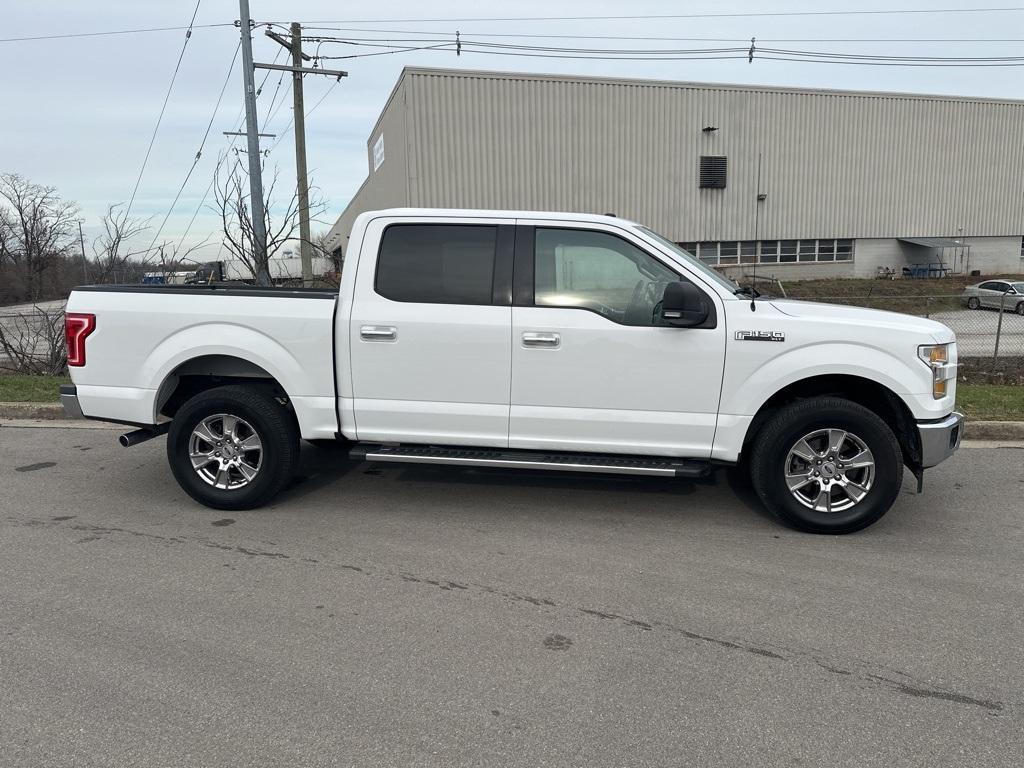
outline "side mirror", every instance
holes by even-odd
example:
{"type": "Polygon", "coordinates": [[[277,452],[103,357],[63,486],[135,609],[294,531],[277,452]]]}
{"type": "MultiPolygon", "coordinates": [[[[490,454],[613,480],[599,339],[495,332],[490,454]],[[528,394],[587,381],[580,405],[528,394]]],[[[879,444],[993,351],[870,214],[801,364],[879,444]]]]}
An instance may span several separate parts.
{"type": "Polygon", "coordinates": [[[708,318],[709,312],[707,300],[701,291],[689,282],[673,282],[666,285],[663,296],[661,312],[661,316],[668,324],[678,327],[692,327],[700,325],[708,318]]]}

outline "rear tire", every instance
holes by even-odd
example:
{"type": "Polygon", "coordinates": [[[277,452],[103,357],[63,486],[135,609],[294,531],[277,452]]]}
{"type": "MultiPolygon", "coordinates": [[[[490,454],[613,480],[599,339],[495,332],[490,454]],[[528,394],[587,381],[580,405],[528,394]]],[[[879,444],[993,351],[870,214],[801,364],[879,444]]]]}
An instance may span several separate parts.
{"type": "Polygon", "coordinates": [[[967,302],[968,309],[975,310],[979,309],[981,305],[978,297],[970,297],[967,302]]]}
{"type": "Polygon", "coordinates": [[[215,509],[240,510],[255,508],[268,502],[287,485],[293,476],[299,458],[299,434],[294,415],[267,391],[259,387],[232,385],[201,392],[184,403],[175,415],[168,432],[167,453],[171,470],[182,489],[199,503],[215,509]]]}
{"type": "Polygon", "coordinates": [[[865,528],[881,518],[894,503],[902,484],[903,465],[900,447],[891,430],[881,418],[863,406],[838,397],[815,397],[786,405],[766,423],[755,439],[751,457],[751,481],[761,502],[785,524],[806,532],[828,534],[846,534],[865,528]]]}

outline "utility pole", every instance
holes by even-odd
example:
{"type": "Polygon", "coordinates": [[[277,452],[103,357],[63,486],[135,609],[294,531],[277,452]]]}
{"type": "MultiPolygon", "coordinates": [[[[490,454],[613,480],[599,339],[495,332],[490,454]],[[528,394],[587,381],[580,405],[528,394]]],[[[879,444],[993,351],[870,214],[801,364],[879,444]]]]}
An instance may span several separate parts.
{"type": "Polygon", "coordinates": [[[255,277],[258,285],[267,286],[271,284],[269,272],[266,265],[267,249],[267,240],[262,178],[262,167],[259,143],[251,33],[252,29],[248,0],[239,0],[241,45],[243,57],[246,123],[247,132],[250,193],[250,207],[254,260],[258,266],[255,277]]]}
{"type": "MultiPolygon", "coordinates": [[[[298,209],[300,229],[300,250],[303,284],[312,282],[311,238],[309,215],[308,182],[306,159],[303,90],[303,74],[293,71],[293,95],[294,125],[297,183],[298,209]]],[[[301,25],[294,21],[290,27],[291,39],[292,65],[297,68],[301,68],[303,58],[301,38],[301,25]]]]}
{"type": "Polygon", "coordinates": [[[302,67],[303,61],[309,61],[312,57],[302,52],[301,26],[297,21],[290,24],[290,41],[268,29],[266,35],[291,52],[292,60],[292,67],[256,64],[257,67],[281,69],[293,72],[293,118],[295,142],[298,207],[300,234],[300,251],[303,283],[312,282],[312,253],[309,214],[308,183],[304,118],[303,75],[307,73],[331,75],[340,78],[346,76],[346,72],[302,67]]]}
{"type": "Polygon", "coordinates": [[[77,221],[80,234],[80,243],[82,256],[83,272],[83,277],[87,285],[89,281],[88,270],[88,263],[85,251],[84,236],[82,226],[82,220],[80,219],[77,221]]]}

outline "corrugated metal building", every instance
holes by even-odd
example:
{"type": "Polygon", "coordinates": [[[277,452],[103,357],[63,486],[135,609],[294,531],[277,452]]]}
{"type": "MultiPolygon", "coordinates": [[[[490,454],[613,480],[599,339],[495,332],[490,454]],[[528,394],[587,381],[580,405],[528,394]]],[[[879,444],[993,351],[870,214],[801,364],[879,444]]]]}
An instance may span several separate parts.
{"type": "Polygon", "coordinates": [[[752,270],[785,278],[874,276],[881,270],[943,268],[958,272],[1020,272],[1024,257],[1024,102],[955,97],[559,76],[406,67],[368,140],[369,176],[330,232],[331,245],[343,249],[354,217],[365,210],[397,206],[612,212],[648,225],[731,273],[752,270]]]}

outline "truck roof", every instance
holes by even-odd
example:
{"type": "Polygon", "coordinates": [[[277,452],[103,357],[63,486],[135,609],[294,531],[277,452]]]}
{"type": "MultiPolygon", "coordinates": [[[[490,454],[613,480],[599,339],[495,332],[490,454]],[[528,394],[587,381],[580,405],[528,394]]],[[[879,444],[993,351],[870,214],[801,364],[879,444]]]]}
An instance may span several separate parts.
{"type": "Polygon", "coordinates": [[[540,219],[578,221],[600,223],[615,225],[637,225],[637,222],[617,217],[613,214],[599,214],[575,212],[529,211],[485,209],[401,208],[391,208],[363,212],[360,217],[376,218],[382,216],[409,217],[438,217],[467,218],[540,219]]]}

